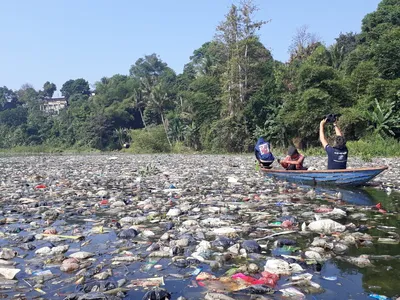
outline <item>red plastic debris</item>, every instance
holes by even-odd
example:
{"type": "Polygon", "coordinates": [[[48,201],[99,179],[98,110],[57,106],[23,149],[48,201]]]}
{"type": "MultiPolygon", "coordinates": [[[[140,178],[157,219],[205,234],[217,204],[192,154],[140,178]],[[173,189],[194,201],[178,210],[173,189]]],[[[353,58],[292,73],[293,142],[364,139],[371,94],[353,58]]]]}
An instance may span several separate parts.
{"type": "Polygon", "coordinates": [[[330,208],[320,207],[321,208],[317,208],[313,211],[319,213],[325,213],[330,212],[334,209],[330,208]]]}
{"type": "Polygon", "coordinates": [[[104,199],[100,202],[100,205],[108,205],[109,204],[108,200],[104,199]]]}
{"type": "Polygon", "coordinates": [[[378,209],[378,212],[383,213],[383,214],[387,212],[388,211],[384,210],[381,204],[382,203],[379,203],[375,205],[375,208],[378,209]]]}
{"type": "Polygon", "coordinates": [[[279,279],[279,275],[265,271],[264,270],[261,274],[263,278],[269,278],[275,281],[275,284],[279,279]]]}
{"type": "Polygon", "coordinates": [[[38,185],[34,188],[39,189],[43,189],[47,188],[47,186],[43,184],[39,184],[41,185],[38,185]]]}
{"type": "Polygon", "coordinates": [[[44,232],[42,233],[47,234],[53,234],[51,235],[57,234],[57,230],[53,228],[49,229],[44,230],[44,232]]]}
{"type": "Polygon", "coordinates": [[[231,279],[240,279],[251,285],[255,285],[259,284],[271,286],[272,287],[276,285],[276,282],[279,278],[274,277],[277,276],[276,274],[272,274],[267,272],[264,273],[268,273],[264,278],[264,276],[258,279],[250,276],[244,275],[243,273],[239,273],[232,275],[231,279]],[[271,275],[275,275],[275,276],[271,276],[271,275]]]}
{"type": "Polygon", "coordinates": [[[282,222],[281,226],[284,228],[289,228],[293,226],[293,224],[290,220],[286,220],[282,222]]]}

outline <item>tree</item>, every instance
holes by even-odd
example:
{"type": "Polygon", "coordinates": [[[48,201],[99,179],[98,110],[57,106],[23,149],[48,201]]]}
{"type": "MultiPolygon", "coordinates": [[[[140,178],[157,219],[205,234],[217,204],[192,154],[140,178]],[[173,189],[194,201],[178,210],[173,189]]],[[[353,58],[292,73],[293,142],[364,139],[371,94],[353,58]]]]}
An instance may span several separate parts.
{"type": "Polygon", "coordinates": [[[43,86],[43,94],[44,98],[52,98],[54,93],[57,89],[56,85],[54,83],[50,83],[48,80],[43,86]]]}
{"type": "Polygon", "coordinates": [[[152,88],[149,95],[149,102],[150,100],[149,106],[155,109],[155,110],[161,118],[162,123],[164,127],[165,133],[166,133],[169,145],[172,146],[171,142],[168,136],[168,121],[165,117],[165,106],[167,106],[170,99],[164,85],[160,83],[152,87],[152,88]]]}
{"type": "Polygon", "coordinates": [[[23,124],[27,122],[27,109],[20,106],[19,107],[5,110],[0,112],[0,124],[2,124],[6,125],[10,127],[15,127],[23,124]]]}
{"type": "Polygon", "coordinates": [[[351,89],[353,92],[356,99],[361,95],[364,94],[367,89],[368,85],[373,79],[378,77],[379,73],[373,61],[361,61],[351,74],[350,79],[351,89]]]}
{"type": "MultiPolygon", "coordinates": [[[[252,19],[257,7],[250,1],[243,1],[240,7],[232,5],[225,19],[217,28],[216,40],[223,45],[224,54],[227,58],[223,79],[224,86],[223,93],[223,97],[225,100],[227,115],[232,116],[242,110],[250,96],[249,87],[253,85],[249,81],[249,76],[254,69],[249,66],[255,66],[251,64],[256,62],[253,57],[249,52],[250,45],[258,42],[258,38],[255,33],[267,22],[263,21],[253,21],[252,19]]],[[[264,52],[265,57],[259,57],[262,63],[267,60],[268,52],[264,52]]]]}
{"type": "Polygon", "coordinates": [[[217,40],[214,40],[209,42],[204,43],[201,47],[195,50],[190,58],[191,61],[190,64],[193,68],[195,72],[195,76],[200,76],[204,75],[211,76],[221,76],[227,60],[227,57],[224,51],[224,44],[217,40]]]}
{"type": "Polygon", "coordinates": [[[64,83],[61,89],[60,90],[63,96],[67,98],[68,100],[71,96],[76,95],[83,95],[87,96],[90,95],[90,90],[89,83],[85,80],[81,78],[74,80],[71,79],[64,83]]]}
{"type": "Polygon", "coordinates": [[[32,85],[28,84],[25,84],[21,86],[21,88],[16,92],[18,99],[18,101],[23,104],[28,104],[32,102],[37,100],[39,96],[38,92],[34,89],[32,85]]]}
{"type": "Polygon", "coordinates": [[[315,46],[320,44],[320,38],[317,34],[309,32],[309,25],[303,25],[297,29],[295,34],[292,39],[291,45],[289,47],[288,51],[292,60],[297,58],[298,59],[303,59],[307,57],[312,51],[315,46]]]}
{"type": "Polygon", "coordinates": [[[361,42],[365,42],[370,44],[376,42],[384,33],[389,31],[394,28],[400,26],[400,4],[399,0],[383,0],[378,4],[378,9],[374,12],[366,15],[362,21],[362,32],[360,36],[361,42]]]}
{"type": "Polygon", "coordinates": [[[10,89],[9,89],[5,86],[1,87],[0,88],[0,111],[3,110],[8,109],[15,108],[18,100],[16,93],[10,89]]]}
{"type": "Polygon", "coordinates": [[[375,48],[375,53],[374,60],[380,73],[382,78],[387,79],[395,79],[400,77],[400,27],[393,29],[386,33],[380,38],[378,43],[375,48]]]}
{"type": "Polygon", "coordinates": [[[346,58],[344,60],[342,65],[342,69],[344,70],[345,75],[350,75],[354,70],[357,66],[357,65],[363,61],[367,61],[372,59],[373,57],[373,52],[371,48],[366,45],[359,45],[358,47],[348,54],[346,58]]]}
{"type": "Polygon", "coordinates": [[[129,72],[130,76],[138,78],[143,78],[147,77],[152,79],[151,83],[163,74],[163,73],[167,68],[167,64],[161,60],[157,54],[154,53],[150,55],[147,55],[143,58],[138,59],[135,63],[135,65],[132,65],[129,72]]]}
{"type": "Polygon", "coordinates": [[[355,49],[357,45],[357,34],[356,34],[352,32],[348,32],[344,34],[340,32],[339,37],[335,38],[336,42],[335,44],[338,48],[342,52],[344,57],[355,49]]]}
{"type": "MultiPolygon", "coordinates": [[[[168,121],[165,115],[165,111],[172,103],[175,93],[176,76],[174,71],[167,66],[156,54],[152,54],[139,59],[135,63],[135,65],[131,66],[130,73],[133,79],[140,81],[140,87],[136,88],[132,97],[133,97],[139,110],[144,124],[146,123],[142,110],[144,107],[144,111],[149,116],[150,111],[154,112],[156,117],[160,118],[170,145],[172,145],[168,137],[168,121]]],[[[157,119],[155,120],[157,125],[157,119]]]]}

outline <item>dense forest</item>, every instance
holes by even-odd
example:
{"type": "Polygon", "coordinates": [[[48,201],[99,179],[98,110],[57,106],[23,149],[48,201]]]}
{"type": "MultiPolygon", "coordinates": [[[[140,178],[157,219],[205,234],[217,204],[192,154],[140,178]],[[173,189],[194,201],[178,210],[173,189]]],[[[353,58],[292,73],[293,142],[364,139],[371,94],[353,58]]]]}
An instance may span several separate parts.
{"type": "Polygon", "coordinates": [[[392,140],[400,138],[400,0],[382,0],[376,11],[363,17],[361,33],[341,33],[333,45],[326,45],[305,26],[298,28],[290,47],[290,60],[284,63],[274,60],[267,46],[262,44],[257,33],[262,26],[268,26],[267,22],[254,20],[254,14],[258,8],[249,0],[238,6],[233,5],[216,30],[215,38],[205,43],[194,52],[181,74],[177,74],[156,54],[150,54],[136,60],[129,70],[129,74],[101,78],[91,90],[88,81],[82,78],[67,80],[59,90],[69,103],[58,115],[40,110],[42,104],[52,97],[57,88],[52,82],[46,82],[41,90],[36,90],[27,83],[17,90],[0,87],[0,148],[42,145],[60,149],[77,148],[92,148],[106,151],[120,149],[125,142],[131,141],[131,151],[152,152],[167,152],[179,148],[210,151],[237,152],[249,151],[258,136],[265,135],[274,145],[284,147],[292,143],[302,148],[318,146],[318,128],[320,120],[328,113],[339,113],[341,129],[349,141],[366,140],[372,137],[392,140]]]}

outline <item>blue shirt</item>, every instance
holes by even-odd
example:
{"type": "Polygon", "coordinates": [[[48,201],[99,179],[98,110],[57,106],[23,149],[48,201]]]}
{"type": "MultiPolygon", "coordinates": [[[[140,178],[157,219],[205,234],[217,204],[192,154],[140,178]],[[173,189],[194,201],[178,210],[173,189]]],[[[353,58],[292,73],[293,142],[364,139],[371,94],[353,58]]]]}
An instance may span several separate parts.
{"type": "Polygon", "coordinates": [[[332,147],[328,144],[325,148],[326,151],[328,156],[328,168],[329,170],[336,169],[346,169],[347,165],[348,151],[347,147],[340,149],[332,147]]]}
{"type": "Polygon", "coordinates": [[[254,151],[255,149],[255,155],[258,160],[267,161],[274,161],[274,157],[270,150],[270,143],[262,138],[259,138],[256,145],[255,146],[254,151]]]}

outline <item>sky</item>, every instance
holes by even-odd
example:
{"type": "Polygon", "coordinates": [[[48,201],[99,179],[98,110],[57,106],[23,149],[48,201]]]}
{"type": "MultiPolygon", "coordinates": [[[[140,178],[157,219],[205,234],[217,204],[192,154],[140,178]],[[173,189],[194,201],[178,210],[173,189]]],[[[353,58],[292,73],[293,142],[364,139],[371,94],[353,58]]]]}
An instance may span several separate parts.
{"type": "MultiPolygon", "coordinates": [[[[218,24],[223,20],[231,4],[238,4],[236,0],[78,0],[20,0],[16,1],[2,1],[0,12],[0,35],[2,39],[0,50],[0,85],[13,89],[18,89],[27,82],[40,90],[46,81],[54,82],[60,90],[63,83],[70,79],[83,78],[93,84],[105,76],[109,77],[115,74],[128,74],[130,67],[139,58],[149,54],[155,53],[179,74],[195,49],[199,48],[202,44],[213,39],[218,24]]],[[[380,0],[255,0],[260,9],[255,16],[255,20],[271,20],[258,32],[261,41],[272,53],[274,58],[281,61],[288,61],[288,48],[297,28],[307,24],[310,32],[315,33],[328,45],[333,44],[337,36],[342,32],[360,32],[362,19],[366,14],[375,11],[380,0]]]]}

